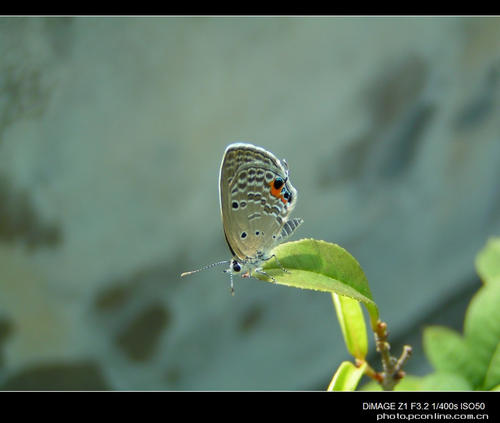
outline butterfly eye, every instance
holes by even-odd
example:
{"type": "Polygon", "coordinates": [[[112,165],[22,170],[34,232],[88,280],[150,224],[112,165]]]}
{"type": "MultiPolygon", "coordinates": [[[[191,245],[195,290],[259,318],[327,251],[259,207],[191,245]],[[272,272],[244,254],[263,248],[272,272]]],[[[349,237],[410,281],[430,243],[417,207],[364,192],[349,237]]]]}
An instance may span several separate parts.
{"type": "Polygon", "coordinates": [[[234,261],[232,265],[232,267],[233,271],[238,272],[242,271],[241,270],[241,267],[239,263],[236,261],[234,261]]]}

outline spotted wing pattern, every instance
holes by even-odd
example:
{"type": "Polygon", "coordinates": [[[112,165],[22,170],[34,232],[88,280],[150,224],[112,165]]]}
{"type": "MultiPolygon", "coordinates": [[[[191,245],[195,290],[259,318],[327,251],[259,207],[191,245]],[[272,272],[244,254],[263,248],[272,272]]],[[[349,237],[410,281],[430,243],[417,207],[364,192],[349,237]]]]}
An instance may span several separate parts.
{"type": "Polygon", "coordinates": [[[271,153],[259,147],[243,143],[235,143],[228,146],[224,154],[220,169],[219,182],[219,190],[222,219],[224,231],[228,245],[234,257],[243,260],[266,256],[275,245],[283,240],[284,236],[289,236],[301,222],[301,219],[288,220],[297,200],[297,191],[290,183],[287,170],[280,161],[271,153]]]}

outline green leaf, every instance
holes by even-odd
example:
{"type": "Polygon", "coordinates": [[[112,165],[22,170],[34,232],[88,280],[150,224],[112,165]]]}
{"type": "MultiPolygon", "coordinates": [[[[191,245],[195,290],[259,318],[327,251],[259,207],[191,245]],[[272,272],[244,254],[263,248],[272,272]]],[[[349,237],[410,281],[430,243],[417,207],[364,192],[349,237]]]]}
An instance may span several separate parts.
{"type": "Polygon", "coordinates": [[[490,238],[484,248],[477,254],[475,264],[477,272],[485,284],[494,281],[496,283],[500,282],[500,237],[490,238]]]}
{"type": "MultiPolygon", "coordinates": [[[[363,303],[366,307],[370,316],[372,327],[375,327],[378,319],[378,309],[372,297],[366,277],[361,267],[354,257],[339,245],[312,239],[305,239],[278,245],[273,251],[279,261],[271,259],[264,263],[263,270],[270,276],[275,278],[276,283],[297,288],[316,290],[334,293],[352,298],[363,303]],[[282,266],[289,272],[283,272],[282,266]]],[[[264,281],[273,282],[268,276],[255,273],[256,277],[264,281]]]]}
{"type": "Polygon", "coordinates": [[[489,365],[484,382],[483,389],[486,390],[492,389],[496,385],[500,385],[500,342],[499,342],[491,359],[489,365]]]}
{"type": "Polygon", "coordinates": [[[419,390],[426,391],[469,391],[473,389],[473,388],[469,381],[461,375],[456,373],[437,372],[426,376],[422,378],[419,386],[419,390]]]}
{"type": "Polygon", "coordinates": [[[500,383],[500,285],[494,284],[485,284],[473,297],[467,310],[464,325],[464,337],[449,328],[434,326],[425,329],[423,340],[424,349],[428,358],[439,374],[453,374],[466,380],[475,389],[487,390],[500,383]]]}
{"type": "MultiPolygon", "coordinates": [[[[394,391],[467,391],[473,390],[473,388],[469,381],[459,374],[442,372],[436,372],[422,377],[410,375],[406,375],[395,387],[394,391]]],[[[370,382],[362,386],[360,390],[365,391],[382,391],[381,385],[374,381],[370,381],[370,382]]]]}
{"type": "Polygon", "coordinates": [[[487,371],[496,372],[492,367],[492,361],[495,357],[496,352],[500,339],[500,285],[494,284],[485,284],[473,297],[467,310],[464,325],[464,336],[471,352],[473,361],[480,367],[478,373],[482,381],[485,381],[487,371]]]}
{"type": "Polygon", "coordinates": [[[473,389],[488,390],[499,390],[500,384],[500,238],[491,238],[483,249],[476,257],[475,263],[477,271],[484,283],[483,287],[474,295],[467,309],[464,324],[464,337],[449,328],[435,326],[427,328],[424,332],[424,349],[428,358],[437,371],[423,378],[419,388],[423,390],[469,390],[473,389]]]}
{"type": "MultiPolygon", "coordinates": [[[[411,375],[407,374],[397,384],[394,389],[394,391],[416,391],[420,390],[420,385],[423,378],[421,377],[411,375]]],[[[383,391],[382,386],[377,382],[371,379],[371,381],[363,385],[360,390],[363,391],[383,391]]]]}
{"type": "Polygon", "coordinates": [[[332,293],[332,298],[340,325],[348,351],[356,358],[363,360],[366,356],[368,349],[368,342],[366,328],[363,313],[359,302],[351,298],[332,293]]]}
{"type": "Polygon", "coordinates": [[[363,375],[366,367],[366,361],[360,367],[356,367],[353,363],[347,361],[343,361],[334,375],[328,387],[327,391],[354,391],[363,375]]]}
{"type": "Polygon", "coordinates": [[[445,327],[437,326],[426,327],[423,336],[423,344],[424,350],[429,360],[435,369],[439,372],[456,374],[470,381],[470,384],[476,386],[482,381],[481,365],[476,362],[472,353],[468,345],[463,337],[455,331],[445,327]]]}

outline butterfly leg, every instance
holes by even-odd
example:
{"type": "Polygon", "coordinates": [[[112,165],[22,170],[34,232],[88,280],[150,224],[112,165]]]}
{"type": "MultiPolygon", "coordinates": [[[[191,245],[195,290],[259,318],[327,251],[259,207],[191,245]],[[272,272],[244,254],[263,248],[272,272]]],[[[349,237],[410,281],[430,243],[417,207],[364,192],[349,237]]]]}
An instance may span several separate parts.
{"type": "Polygon", "coordinates": [[[263,275],[270,279],[274,283],[276,282],[275,278],[271,276],[264,271],[260,269],[256,268],[258,269],[255,269],[255,272],[263,275]]]}
{"type": "Polygon", "coordinates": [[[284,268],[280,262],[279,261],[275,254],[271,255],[267,260],[270,260],[271,258],[275,258],[275,259],[277,263],[281,268],[281,270],[285,273],[291,273],[291,272],[284,268]]]}
{"type": "Polygon", "coordinates": [[[234,288],[233,279],[233,275],[231,270],[224,270],[225,273],[229,273],[230,275],[230,291],[232,296],[234,296],[234,288]]]}

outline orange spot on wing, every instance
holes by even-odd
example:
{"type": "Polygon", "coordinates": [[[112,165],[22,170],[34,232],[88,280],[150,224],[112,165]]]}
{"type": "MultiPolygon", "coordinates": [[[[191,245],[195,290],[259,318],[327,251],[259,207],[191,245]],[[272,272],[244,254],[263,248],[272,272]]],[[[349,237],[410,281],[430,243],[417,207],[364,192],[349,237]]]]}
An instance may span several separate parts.
{"type": "Polygon", "coordinates": [[[271,188],[270,192],[274,197],[279,198],[281,197],[281,187],[278,189],[277,190],[274,186],[274,180],[269,183],[269,184],[271,188]]]}
{"type": "Polygon", "coordinates": [[[281,193],[282,187],[281,187],[278,189],[277,190],[274,186],[274,180],[269,183],[269,184],[271,188],[270,192],[272,196],[273,196],[282,200],[281,201],[285,204],[288,202],[283,196],[281,193]]]}

